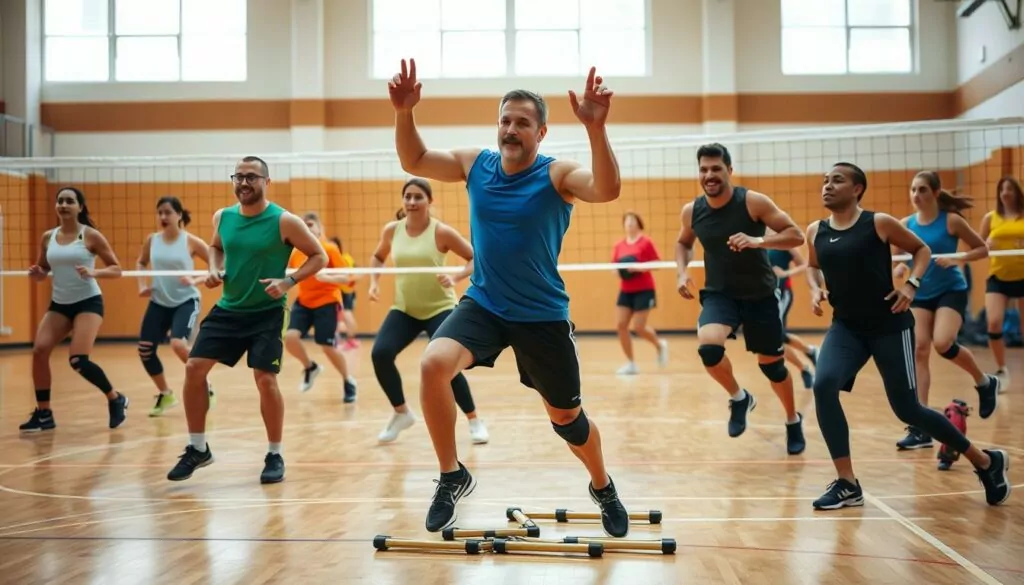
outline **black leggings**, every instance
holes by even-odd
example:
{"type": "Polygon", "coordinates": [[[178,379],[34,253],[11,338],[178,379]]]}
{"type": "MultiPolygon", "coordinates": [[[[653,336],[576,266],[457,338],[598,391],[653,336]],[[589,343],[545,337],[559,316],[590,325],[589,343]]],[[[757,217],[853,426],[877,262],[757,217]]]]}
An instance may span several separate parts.
{"type": "MultiPolygon", "coordinates": [[[[452,311],[448,310],[425,320],[416,319],[399,310],[391,310],[381,325],[375,339],[371,354],[375,375],[393,407],[398,407],[406,404],[400,375],[395,363],[398,354],[411,344],[420,333],[425,331],[431,337],[452,311]]],[[[459,373],[451,381],[455,400],[463,412],[468,414],[474,412],[475,407],[468,383],[463,374],[459,373]]]]}
{"type": "Polygon", "coordinates": [[[894,333],[879,335],[866,335],[852,330],[836,319],[831,325],[821,346],[813,390],[819,427],[833,460],[850,456],[849,429],[839,398],[840,390],[852,391],[855,377],[866,364],[869,358],[873,358],[881,376],[886,395],[892,410],[901,421],[923,431],[935,439],[961,453],[966,452],[972,443],[943,415],[920,404],[917,394],[914,353],[915,339],[912,327],[894,333]]]}

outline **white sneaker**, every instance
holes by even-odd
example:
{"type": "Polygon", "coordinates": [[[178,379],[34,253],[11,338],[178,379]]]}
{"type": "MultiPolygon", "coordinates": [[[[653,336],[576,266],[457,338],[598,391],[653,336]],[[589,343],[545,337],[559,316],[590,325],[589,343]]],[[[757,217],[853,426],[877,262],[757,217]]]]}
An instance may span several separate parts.
{"type": "Polygon", "coordinates": [[[478,418],[468,420],[469,424],[470,434],[473,444],[486,444],[489,440],[489,433],[484,423],[478,418]]]}
{"type": "Polygon", "coordinates": [[[403,413],[395,412],[392,416],[387,425],[378,436],[379,441],[387,443],[396,440],[399,434],[404,430],[410,427],[416,422],[416,417],[409,411],[403,413]]]}
{"type": "Polygon", "coordinates": [[[1010,381],[1010,376],[1008,371],[1006,368],[1002,368],[996,372],[995,375],[999,381],[1000,385],[999,389],[999,393],[1004,393],[1008,390],[1010,381]]]}
{"type": "Polygon", "coordinates": [[[668,344],[666,340],[659,340],[658,344],[659,348],[658,355],[658,363],[660,367],[665,367],[668,363],[669,359],[668,344]]]}
{"type": "Polygon", "coordinates": [[[299,390],[302,392],[308,392],[313,386],[315,379],[322,373],[323,369],[319,363],[314,363],[314,368],[311,370],[304,370],[303,374],[303,378],[299,386],[299,390]]]}
{"type": "Polygon", "coordinates": [[[638,368],[634,362],[629,362],[618,369],[616,373],[619,375],[634,375],[638,374],[638,368]]]}

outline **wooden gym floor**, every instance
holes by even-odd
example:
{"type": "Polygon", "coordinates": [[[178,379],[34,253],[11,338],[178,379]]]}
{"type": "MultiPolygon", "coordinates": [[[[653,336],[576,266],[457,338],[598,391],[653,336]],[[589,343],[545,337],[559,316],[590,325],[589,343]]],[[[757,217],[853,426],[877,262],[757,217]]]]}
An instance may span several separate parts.
{"type": "MultiPolygon", "coordinates": [[[[807,452],[796,457],[785,455],[783,413],[752,357],[735,341],[728,347],[740,380],[760,398],[746,434],[734,440],[726,436],[727,397],[702,371],[693,337],[670,337],[672,363],[659,371],[651,347],[636,344],[641,375],[616,377],[622,356],[614,338],[582,337],[580,343],[586,408],[601,427],[608,466],[630,511],[662,510],[662,525],[634,524],[629,538],[675,538],[677,554],[606,552],[602,559],[563,555],[431,553],[373,550],[373,536],[441,540],[422,529],[437,463],[422,419],[391,445],[378,446],[376,438],[391,411],[372,374],[369,340],[349,355],[361,387],[358,402],[344,406],[338,375],[325,372],[310,393],[298,393],[299,368],[289,356],[281,381],[287,405],[284,451],[288,475],[283,483],[264,487],[258,483],[266,441],[249,370],[218,367],[211,376],[219,397],[207,430],[217,461],[180,484],[164,479],[188,439],[181,406],[161,418],[147,418],[154,391],[130,343],[100,345],[92,357],[133,401],[125,425],[110,432],[103,398],[67,367],[65,347],[53,355],[55,431],[20,437],[17,428],[32,409],[29,351],[0,353],[0,583],[222,584],[295,583],[451,584],[462,583],[714,583],[1024,583],[1024,490],[997,509],[986,505],[970,465],[961,459],[949,473],[936,471],[935,449],[898,453],[894,444],[905,432],[888,407],[872,363],[858,379],[856,391],[842,400],[851,422],[854,460],[868,501],[863,508],[816,514],[810,504],[834,476],[816,421],[812,398],[796,378],[799,409],[806,415],[807,452]]],[[[565,508],[589,512],[596,509],[587,496],[587,475],[552,429],[534,392],[519,385],[510,351],[494,369],[468,373],[478,408],[492,435],[489,445],[471,446],[464,416],[458,420],[459,454],[479,479],[478,489],[460,505],[460,528],[506,528],[505,509],[516,505],[528,513],[565,508]]],[[[1011,350],[1012,386],[991,419],[969,418],[969,435],[982,446],[997,445],[1009,451],[1016,488],[1024,487],[1020,350],[1011,350]]],[[[955,396],[978,402],[968,379],[951,365],[933,356],[932,406],[942,408],[955,396]]],[[[425,344],[421,337],[399,360],[410,403],[419,415],[417,360],[425,344]]],[[[541,537],[603,536],[596,523],[561,524],[540,519],[541,537]]],[[[183,370],[164,347],[160,351],[173,387],[179,389],[183,370]]],[[[987,369],[992,361],[986,349],[974,349],[987,369]]]]}

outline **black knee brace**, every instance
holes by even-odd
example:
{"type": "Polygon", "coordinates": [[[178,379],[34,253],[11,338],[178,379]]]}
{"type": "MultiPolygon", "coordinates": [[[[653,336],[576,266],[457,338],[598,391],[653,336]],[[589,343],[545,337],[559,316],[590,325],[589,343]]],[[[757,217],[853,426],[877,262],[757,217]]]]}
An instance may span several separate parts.
{"type": "Polygon", "coordinates": [[[698,347],[698,353],[702,360],[703,364],[707,367],[713,367],[719,364],[725,356],[725,350],[724,346],[718,345],[713,345],[703,344],[698,347]]]}
{"type": "Polygon", "coordinates": [[[151,376],[156,376],[163,373],[162,363],[159,359],[156,353],[156,345],[148,342],[140,342],[138,346],[138,353],[145,371],[151,376]]]}
{"type": "Polygon", "coordinates": [[[788,371],[785,366],[784,359],[781,358],[776,361],[765,364],[760,362],[759,366],[764,375],[772,382],[779,383],[785,381],[788,375],[788,371]]]}
{"type": "Polygon", "coordinates": [[[995,333],[989,332],[987,337],[991,340],[1000,340],[1003,338],[1003,334],[1001,331],[995,333]]]}
{"type": "Polygon", "coordinates": [[[960,351],[960,347],[955,340],[948,349],[943,352],[939,352],[940,356],[950,360],[954,359],[958,355],[960,351]]]}
{"type": "Polygon", "coordinates": [[[112,386],[101,367],[91,361],[88,355],[72,355],[69,359],[69,363],[73,369],[89,382],[106,394],[113,390],[112,386]]]}
{"type": "Polygon", "coordinates": [[[555,432],[568,443],[575,446],[581,446],[585,444],[589,438],[590,428],[589,422],[584,411],[581,409],[579,414],[575,420],[566,425],[559,425],[553,422],[552,423],[555,432]]]}

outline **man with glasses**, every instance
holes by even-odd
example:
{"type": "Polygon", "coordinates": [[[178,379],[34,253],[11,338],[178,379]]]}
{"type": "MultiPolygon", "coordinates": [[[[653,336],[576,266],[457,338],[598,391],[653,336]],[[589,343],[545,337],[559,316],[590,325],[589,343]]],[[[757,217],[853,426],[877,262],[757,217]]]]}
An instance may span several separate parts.
{"type": "Polygon", "coordinates": [[[247,367],[253,369],[269,444],[260,483],[277,483],[284,479],[284,465],[281,449],[285,406],[277,382],[284,350],[283,337],[288,324],[287,292],[299,282],[318,273],[328,263],[324,249],[302,219],[266,199],[265,192],[271,181],[267,164],[258,157],[248,156],[238,163],[232,178],[237,204],[219,210],[213,215],[214,234],[209,251],[209,272],[205,282],[210,289],[224,284],[223,295],[203,321],[187,362],[184,389],[184,405],[189,431],[189,444],[167,477],[171,482],[189,479],[196,469],[211,464],[214,459],[205,437],[205,421],[208,408],[207,375],[217,362],[232,367],[247,353],[247,367]],[[293,248],[307,256],[305,262],[290,276],[285,275],[293,248]]]}

